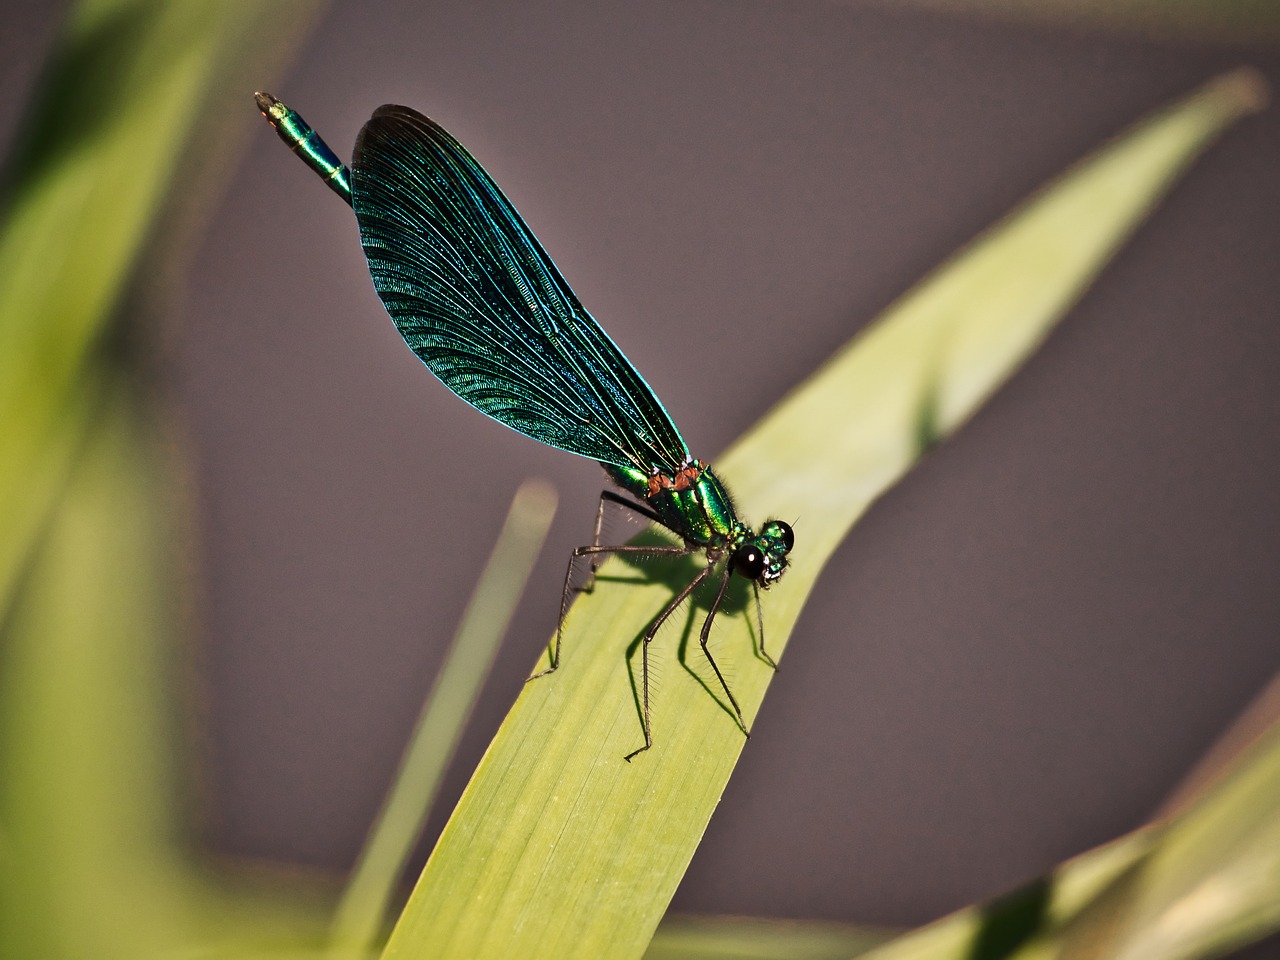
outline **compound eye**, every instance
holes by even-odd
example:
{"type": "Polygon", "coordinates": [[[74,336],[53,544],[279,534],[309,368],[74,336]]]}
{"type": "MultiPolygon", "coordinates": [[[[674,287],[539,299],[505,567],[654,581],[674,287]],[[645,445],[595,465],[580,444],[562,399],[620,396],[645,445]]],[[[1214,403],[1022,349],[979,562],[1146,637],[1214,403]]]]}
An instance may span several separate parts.
{"type": "Polygon", "coordinates": [[[765,565],[765,557],[763,552],[752,544],[744,544],[733,553],[732,561],[734,570],[749,580],[757,580],[763,573],[765,565]]]}
{"type": "Polygon", "coordinates": [[[782,543],[782,551],[784,554],[789,553],[794,545],[794,535],[792,527],[788,524],[782,521],[771,521],[771,525],[777,533],[782,543]]]}

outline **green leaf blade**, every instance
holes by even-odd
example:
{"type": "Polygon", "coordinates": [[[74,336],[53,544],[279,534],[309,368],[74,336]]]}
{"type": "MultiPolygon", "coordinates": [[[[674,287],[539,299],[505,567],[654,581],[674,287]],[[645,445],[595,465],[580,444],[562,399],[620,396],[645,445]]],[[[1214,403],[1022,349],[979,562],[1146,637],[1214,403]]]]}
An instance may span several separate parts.
{"type": "MultiPolygon", "coordinates": [[[[627,764],[622,758],[643,742],[636,697],[625,653],[693,568],[658,580],[644,578],[623,564],[607,564],[593,593],[578,600],[565,624],[565,653],[558,672],[528,684],[491,745],[438,843],[384,953],[387,958],[640,957],[701,839],[745,742],[696,646],[700,609],[682,610],[654,642],[653,749],[627,764]]],[[[1239,73],[1215,83],[1145,122],[1043,192],[912,292],[791,396],[716,465],[752,518],[758,509],[783,518],[815,518],[799,527],[792,569],[764,600],[769,650],[778,656],[824,563],[868,505],[909,468],[928,444],[955,430],[1041,340],[1189,161],[1226,125],[1258,105],[1256,81],[1239,73]]],[[[773,673],[752,651],[754,615],[739,603],[717,620],[712,643],[750,725],[773,673]]]]}

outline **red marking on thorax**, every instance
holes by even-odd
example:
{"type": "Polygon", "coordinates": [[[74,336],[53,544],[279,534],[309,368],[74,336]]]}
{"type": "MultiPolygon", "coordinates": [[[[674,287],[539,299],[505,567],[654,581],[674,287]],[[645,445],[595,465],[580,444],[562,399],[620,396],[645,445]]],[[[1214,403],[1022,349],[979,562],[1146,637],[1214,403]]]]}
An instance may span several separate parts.
{"type": "Polygon", "coordinates": [[[700,461],[694,461],[683,468],[675,475],[673,486],[675,490],[680,491],[692,488],[697,482],[704,467],[700,461]]]}
{"type": "Polygon", "coordinates": [[[695,486],[705,466],[702,462],[695,460],[681,468],[674,476],[660,471],[649,477],[648,482],[648,497],[652,497],[665,490],[673,490],[680,492],[688,490],[695,486]]]}

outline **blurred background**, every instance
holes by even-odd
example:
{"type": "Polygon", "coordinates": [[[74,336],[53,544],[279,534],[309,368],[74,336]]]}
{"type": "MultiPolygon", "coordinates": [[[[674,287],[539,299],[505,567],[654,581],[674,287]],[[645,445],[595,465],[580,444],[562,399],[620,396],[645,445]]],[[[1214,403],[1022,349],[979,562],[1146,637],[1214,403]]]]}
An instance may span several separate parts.
{"type": "MultiPolygon", "coordinates": [[[[352,215],[282,148],[252,105],[253,86],[265,86],[301,112],[344,158],[367,116],[383,102],[407,103],[440,121],[478,157],[518,207],[582,299],[656,389],[698,457],[713,457],[905,289],[1030,192],[1148,109],[1245,62],[1280,86],[1280,34],[1239,21],[1112,17],[973,16],[967,5],[709,0],[632,5],[555,2],[450,4],[390,1],[325,7],[285,68],[246,85],[230,129],[247,144],[220,200],[203,211],[188,274],[149,347],[175,450],[188,457],[189,561],[179,572],[193,641],[184,676],[185,760],[200,839],[214,855],[344,871],[354,858],[517,484],[545,476],[560,490],[560,514],[410,869],[413,876],[553,627],[566,554],[588,539],[603,475],[594,464],[541,446],[479,416],[430,377],[395,334],[370,286],[352,215]]],[[[787,653],[729,789],[675,901],[675,910],[914,924],[1003,891],[1144,821],[1280,667],[1280,504],[1275,496],[1280,406],[1280,113],[1273,109],[1241,123],[1203,158],[1032,361],[950,442],[934,452],[868,514],[827,569],[787,653]]],[[[62,5],[10,0],[0,46],[0,138],[10,144],[63,12],[62,5]]],[[[184,108],[157,90],[156,123],[184,108]]],[[[270,44],[273,5],[262,4],[259,38],[270,44]]],[[[796,518],[797,550],[819,516],[796,518]]],[[[768,504],[742,505],[758,521],[768,504]]]]}

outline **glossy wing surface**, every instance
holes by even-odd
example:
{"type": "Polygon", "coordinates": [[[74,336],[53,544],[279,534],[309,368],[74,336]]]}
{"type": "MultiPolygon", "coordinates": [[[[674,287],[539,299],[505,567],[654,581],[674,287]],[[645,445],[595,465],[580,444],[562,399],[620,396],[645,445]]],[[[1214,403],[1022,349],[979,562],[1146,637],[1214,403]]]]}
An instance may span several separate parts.
{"type": "Polygon", "coordinates": [[[352,167],[355,211],[374,286],[402,336],[427,367],[456,394],[489,416],[536,440],[601,462],[674,471],[687,459],[688,449],[668,414],[641,376],[579,302],[547,254],[488,175],[458,142],[430,119],[402,106],[382,106],[359,135],[352,167]]]}

